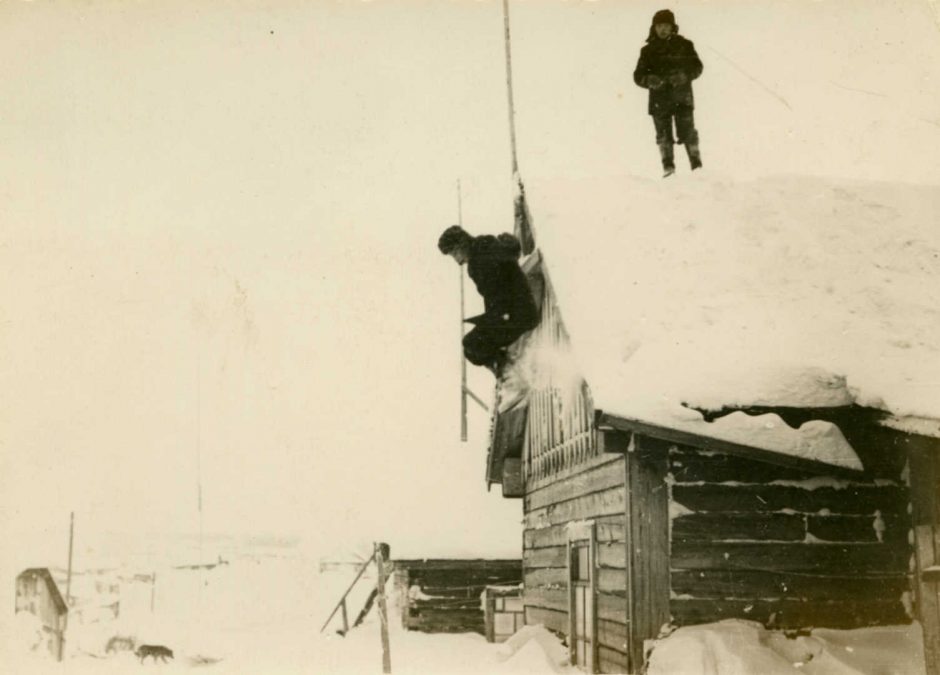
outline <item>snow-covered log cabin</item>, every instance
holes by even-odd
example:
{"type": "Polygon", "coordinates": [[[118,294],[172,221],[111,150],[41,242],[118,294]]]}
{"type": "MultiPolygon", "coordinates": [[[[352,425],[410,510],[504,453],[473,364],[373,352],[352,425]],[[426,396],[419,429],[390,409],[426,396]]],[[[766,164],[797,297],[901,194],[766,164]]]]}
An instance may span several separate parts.
{"type": "MultiPolygon", "coordinates": [[[[807,179],[767,179],[732,187],[716,180],[666,186],[625,178],[529,188],[536,233],[522,263],[541,308],[541,325],[513,347],[513,367],[496,393],[486,481],[502,484],[503,496],[522,498],[525,619],[567,636],[572,661],[589,672],[640,672],[652,641],[674,627],[738,617],[786,630],[922,622],[928,674],[940,669],[940,617],[936,568],[940,561],[940,390],[940,242],[932,224],[940,198],[938,188],[830,183],[807,179]]],[[[517,202],[517,236],[529,237],[527,207],[521,194],[517,202]]]]}

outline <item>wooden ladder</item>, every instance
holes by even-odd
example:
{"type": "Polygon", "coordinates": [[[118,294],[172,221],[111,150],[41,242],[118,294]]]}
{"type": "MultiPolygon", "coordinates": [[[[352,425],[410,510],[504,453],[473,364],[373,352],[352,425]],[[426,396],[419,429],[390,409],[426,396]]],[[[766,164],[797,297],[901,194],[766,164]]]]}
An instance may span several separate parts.
{"type": "Polygon", "coordinates": [[[355,577],[346,590],[319,631],[322,633],[340,609],[343,626],[342,629],[337,631],[341,635],[345,635],[350,629],[347,606],[347,597],[358,582],[370,564],[376,563],[379,578],[376,587],[372,590],[363,607],[352,626],[352,628],[359,626],[366,617],[380,592],[382,592],[383,596],[380,600],[380,604],[384,604],[384,588],[386,578],[385,571],[385,561],[389,558],[390,550],[388,544],[380,543],[375,546],[372,555],[360,567],[355,577]]]}

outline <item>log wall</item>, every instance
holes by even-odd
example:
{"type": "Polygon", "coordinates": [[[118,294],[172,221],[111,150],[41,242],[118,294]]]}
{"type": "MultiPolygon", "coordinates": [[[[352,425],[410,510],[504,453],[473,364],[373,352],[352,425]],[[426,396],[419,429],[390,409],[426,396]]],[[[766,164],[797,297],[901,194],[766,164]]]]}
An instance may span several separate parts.
{"type": "Polygon", "coordinates": [[[904,607],[910,587],[908,573],[911,551],[909,540],[908,490],[899,475],[874,479],[842,480],[676,445],[669,447],[671,538],[671,585],[670,614],[678,625],[705,623],[734,617],[755,620],[773,627],[804,627],[821,626],[842,628],[910,622],[904,607]]]}
{"type": "Polygon", "coordinates": [[[622,455],[606,454],[591,458],[576,467],[571,467],[554,482],[526,492],[523,542],[524,600],[527,625],[542,623],[547,628],[565,636],[569,632],[567,548],[569,523],[591,519],[595,525],[596,546],[597,626],[597,664],[600,672],[624,672],[627,664],[626,519],[625,463],[622,455]]]}
{"type": "Polygon", "coordinates": [[[485,624],[481,594],[488,585],[501,585],[520,584],[522,577],[521,560],[447,560],[395,560],[394,565],[395,586],[402,612],[402,623],[406,629],[427,632],[474,632],[485,635],[485,624]]]}

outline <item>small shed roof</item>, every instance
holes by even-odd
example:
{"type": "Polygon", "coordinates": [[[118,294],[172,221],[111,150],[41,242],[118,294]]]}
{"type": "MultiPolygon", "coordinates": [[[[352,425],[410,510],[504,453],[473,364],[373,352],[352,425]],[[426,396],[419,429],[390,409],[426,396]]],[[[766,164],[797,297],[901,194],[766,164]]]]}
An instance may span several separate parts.
{"type": "Polygon", "coordinates": [[[59,614],[65,614],[69,611],[67,604],[62,596],[57,584],[48,568],[29,568],[23,571],[18,575],[17,579],[39,578],[46,584],[47,588],[59,614]]]}

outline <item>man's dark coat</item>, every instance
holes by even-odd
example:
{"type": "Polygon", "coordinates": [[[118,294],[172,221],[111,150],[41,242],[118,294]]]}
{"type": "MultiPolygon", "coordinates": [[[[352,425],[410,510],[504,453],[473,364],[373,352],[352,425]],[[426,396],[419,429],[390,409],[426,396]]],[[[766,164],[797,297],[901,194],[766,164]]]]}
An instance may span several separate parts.
{"type": "Polygon", "coordinates": [[[642,48],[634,73],[634,80],[637,85],[650,90],[648,109],[649,114],[655,116],[672,114],[680,107],[694,108],[694,100],[691,82],[702,74],[703,66],[695,50],[693,43],[680,35],[674,34],[665,39],[658,38],[651,26],[650,37],[642,48]],[[658,76],[664,83],[656,90],[650,87],[650,75],[658,76]],[[670,77],[678,73],[684,76],[684,82],[677,84],[671,84],[670,77]]]}
{"type": "Polygon", "coordinates": [[[521,249],[518,240],[510,235],[504,234],[497,237],[486,235],[474,237],[470,249],[467,263],[468,273],[484,301],[484,314],[467,320],[480,326],[497,327],[516,337],[536,326],[539,320],[537,307],[533,299],[527,280],[518,263],[521,249]]]}

